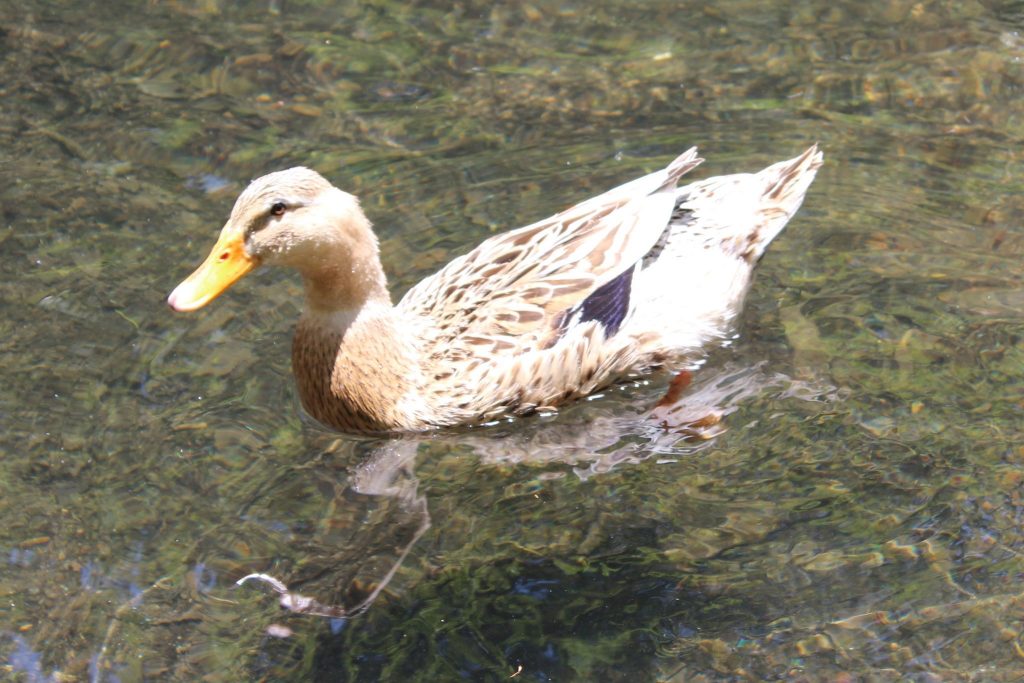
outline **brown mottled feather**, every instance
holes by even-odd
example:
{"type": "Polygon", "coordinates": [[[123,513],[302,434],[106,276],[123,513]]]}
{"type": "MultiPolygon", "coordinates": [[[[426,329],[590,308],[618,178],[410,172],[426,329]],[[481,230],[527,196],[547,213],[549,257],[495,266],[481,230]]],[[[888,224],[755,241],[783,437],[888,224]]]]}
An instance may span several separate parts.
{"type": "Polygon", "coordinates": [[[540,222],[490,238],[469,253],[455,260],[411,289],[397,306],[407,311],[448,323],[437,330],[436,342],[439,363],[448,353],[461,354],[449,345],[460,346],[467,336],[477,339],[503,338],[519,348],[533,348],[554,325],[558,315],[586,298],[593,290],[640,259],[665,230],[677,179],[703,161],[692,147],[663,171],[643,178],[647,185],[623,193],[621,187],[573,207],[540,222]],[[447,292],[462,291],[460,300],[454,305],[447,292]],[[641,221],[652,213],[664,213],[662,220],[641,221]]]}

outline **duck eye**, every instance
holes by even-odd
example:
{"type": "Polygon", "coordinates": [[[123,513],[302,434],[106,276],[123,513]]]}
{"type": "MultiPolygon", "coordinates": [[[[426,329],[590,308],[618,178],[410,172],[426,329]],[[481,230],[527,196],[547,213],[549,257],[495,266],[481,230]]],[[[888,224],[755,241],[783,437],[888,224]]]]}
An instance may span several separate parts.
{"type": "Polygon", "coordinates": [[[270,209],[270,215],[277,217],[281,216],[285,213],[286,207],[285,203],[278,201],[273,204],[270,209]]]}

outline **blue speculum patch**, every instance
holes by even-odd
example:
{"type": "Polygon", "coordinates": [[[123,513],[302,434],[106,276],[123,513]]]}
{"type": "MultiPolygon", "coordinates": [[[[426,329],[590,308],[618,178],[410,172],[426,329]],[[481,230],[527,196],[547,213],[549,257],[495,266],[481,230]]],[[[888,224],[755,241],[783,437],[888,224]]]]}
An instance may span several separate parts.
{"type": "Polygon", "coordinates": [[[607,336],[615,334],[619,329],[629,309],[633,269],[630,268],[595,290],[579,307],[580,322],[595,320],[599,322],[604,326],[607,336]]]}

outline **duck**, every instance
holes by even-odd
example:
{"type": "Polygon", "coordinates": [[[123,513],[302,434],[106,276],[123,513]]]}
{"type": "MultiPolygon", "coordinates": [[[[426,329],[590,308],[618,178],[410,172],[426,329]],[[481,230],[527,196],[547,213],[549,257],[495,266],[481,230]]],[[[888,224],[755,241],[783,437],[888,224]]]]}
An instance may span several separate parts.
{"type": "Polygon", "coordinates": [[[418,283],[393,304],[381,259],[378,239],[357,197],[336,187],[314,170],[298,166],[254,179],[240,194],[207,259],[167,297],[172,310],[189,313],[205,306],[257,266],[286,266],[298,271],[304,286],[304,304],[292,341],[292,369],[303,410],[325,426],[347,433],[410,432],[467,425],[549,411],[613,385],[663,369],[674,371],[697,364],[708,345],[728,340],[757,266],[767,247],[797,211],[824,158],[816,143],[798,156],[754,172],[718,176],[679,186],[679,179],[703,161],[694,146],[663,167],[532,224],[490,237],[418,283]]]}

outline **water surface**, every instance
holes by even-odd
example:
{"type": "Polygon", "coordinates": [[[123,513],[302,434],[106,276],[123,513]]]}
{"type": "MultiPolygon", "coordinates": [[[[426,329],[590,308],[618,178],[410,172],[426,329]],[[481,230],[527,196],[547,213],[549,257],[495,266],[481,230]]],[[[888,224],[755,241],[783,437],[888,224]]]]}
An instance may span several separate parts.
{"type": "Polygon", "coordinates": [[[1024,14],[1014,2],[723,2],[350,3],[193,1],[95,5],[0,2],[0,343],[2,354],[0,510],[0,671],[14,681],[597,680],[1018,680],[1024,673],[1020,626],[1024,499],[1024,238],[1021,175],[1024,14]],[[660,429],[642,416],[665,391],[665,378],[618,389],[560,412],[487,428],[390,441],[332,434],[301,420],[290,377],[288,347],[301,291],[290,272],[258,272],[199,314],[173,315],[162,301],[206,253],[235,196],[253,176],[295,164],[310,165],[364,199],[396,294],[490,234],[534,220],[666,162],[693,143],[708,160],[693,177],[752,170],[798,153],[814,141],[827,159],[800,212],[764,258],[732,344],[710,350],[680,407],[704,426],[687,432],[660,429]],[[234,581],[252,572],[272,576],[319,605],[366,609],[345,619],[284,610],[269,584],[234,581]]]}

